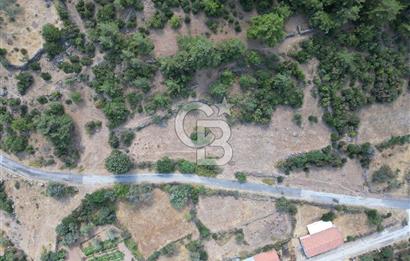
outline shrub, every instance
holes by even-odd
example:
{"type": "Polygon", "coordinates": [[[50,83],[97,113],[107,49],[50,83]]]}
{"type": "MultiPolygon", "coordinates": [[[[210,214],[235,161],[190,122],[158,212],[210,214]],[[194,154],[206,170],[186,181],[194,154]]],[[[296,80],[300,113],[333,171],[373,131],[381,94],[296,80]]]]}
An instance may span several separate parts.
{"type": "Polygon", "coordinates": [[[43,80],[48,81],[52,79],[52,75],[51,77],[50,73],[46,72],[42,72],[40,75],[40,76],[43,80]]]}
{"type": "Polygon", "coordinates": [[[372,182],[379,183],[383,183],[391,180],[396,178],[397,177],[397,173],[396,173],[387,165],[382,165],[379,169],[374,172],[372,176],[372,182]]]}
{"type": "Polygon", "coordinates": [[[81,93],[77,91],[74,91],[70,93],[70,98],[73,102],[77,104],[82,102],[82,100],[81,93]]]}
{"type": "Polygon", "coordinates": [[[236,172],[235,174],[235,178],[241,183],[245,183],[247,180],[246,173],[242,172],[236,172]]]}
{"type": "Polygon", "coordinates": [[[318,118],[316,116],[312,115],[308,116],[308,121],[311,123],[318,123],[318,118]]]}
{"type": "Polygon", "coordinates": [[[17,85],[17,89],[19,93],[19,94],[24,95],[29,87],[34,83],[34,79],[33,77],[30,73],[26,72],[23,72],[16,76],[17,81],[18,79],[17,85]]]}
{"type": "Polygon", "coordinates": [[[292,120],[297,126],[301,127],[302,125],[302,115],[298,113],[295,113],[293,116],[292,120]]]}
{"type": "Polygon", "coordinates": [[[66,186],[65,184],[53,182],[51,182],[47,185],[46,194],[46,195],[54,198],[59,200],[60,199],[61,199],[72,196],[78,192],[78,190],[74,187],[70,186],[66,186]]]}
{"type": "Polygon", "coordinates": [[[131,145],[133,140],[134,140],[135,136],[135,134],[131,131],[123,131],[120,136],[121,143],[125,146],[128,147],[131,145]]]}
{"type": "Polygon", "coordinates": [[[284,197],[280,197],[282,198],[277,199],[275,203],[276,208],[279,212],[283,212],[288,213],[292,215],[294,215],[297,213],[297,209],[296,205],[291,202],[285,198],[284,197]]]}
{"type": "Polygon", "coordinates": [[[109,156],[105,161],[105,166],[108,171],[115,174],[123,174],[128,172],[131,168],[133,164],[127,154],[124,153],[118,150],[113,150],[109,156]]]}
{"type": "Polygon", "coordinates": [[[173,15],[170,20],[170,22],[171,28],[176,29],[180,28],[181,26],[181,17],[177,16],[178,15],[173,15]]]}
{"type": "Polygon", "coordinates": [[[0,182],[0,209],[10,214],[13,214],[14,212],[14,204],[12,200],[8,198],[7,194],[6,194],[4,182],[0,182]]]}
{"type": "Polygon", "coordinates": [[[85,126],[86,133],[91,136],[92,135],[96,133],[102,126],[102,122],[100,121],[90,121],[86,123],[85,126]]]}
{"type": "Polygon", "coordinates": [[[63,160],[66,166],[71,167],[75,166],[77,161],[79,157],[78,151],[74,145],[74,124],[70,116],[65,114],[63,105],[56,102],[52,102],[49,106],[47,110],[38,117],[35,121],[38,131],[42,134],[53,144],[54,148],[54,152],[56,156],[63,160]]]}
{"type": "Polygon", "coordinates": [[[279,168],[287,174],[293,171],[302,169],[307,171],[311,166],[320,167],[324,167],[328,166],[337,168],[338,167],[342,167],[346,161],[340,155],[329,146],[320,150],[312,151],[293,156],[290,157],[284,161],[281,161],[278,165],[279,168]]]}
{"type": "Polygon", "coordinates": [[[55,252],[49,251],[44,250],[41,255],[40,260],[43,261],[63,261],[66,259],[67,253],[66,251],[62,249],[55,252]]]}
{"type": "Polygon", "coordinates": [[[251,39],[257,39],[262,41],[271,47],[275,46],[280,40],[282,40],[285,35],[283,27],[284,27],[284,23],[286,18],[291,14],[289,10],[286,6],[282,6],[273,12],[266,14],[253,17],[251,21],[251,24],[247,32],[247,37],[251,39]]]}
{"type": "Polygon", "coordinates": [[[369,209],[371,210],[366,210],[365,212],[367,216],[369,224],[371,225],[378,226],[378,227],[382,225],[381,224],[383,220],[382,216],[378,213],[378,211],[374,209],[369,209]]]}
{"type": "Polygon", "coordinates": [[[321,220],[326,221],[332,221],[336,218],[336,214],[332,211],[330,211],[322,215],[321,220]]]}
{"type": "Polygon", "coordinates": [[[156,169],[158,173],[171,173],[175,172],[176,166],[176,162],[168,157],[163,157],[162,159],[157,161],[156,164],[156,169]]]}
{"type": "Polygon", "coordinates": [[[177,167],[180,172],[184,174],[195,174],[196,170],[196,164],[186,160],[179,160],[177,163],[177,167]]]}

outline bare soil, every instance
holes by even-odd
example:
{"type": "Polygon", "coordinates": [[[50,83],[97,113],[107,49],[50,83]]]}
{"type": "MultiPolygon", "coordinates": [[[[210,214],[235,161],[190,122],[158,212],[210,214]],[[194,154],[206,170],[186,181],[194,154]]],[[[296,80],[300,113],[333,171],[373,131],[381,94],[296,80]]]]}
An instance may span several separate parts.
{"type": "Polygon", "coordinates": [[[290,218],[285,214],[276,211],[274,200],[267,198],[255,200],[243,198],[237,199],[231,196],[224,197],[218,196],[213,196],[209,197],[201,197],[197,209],[197,216],[213,233],[220,232],[232,231],[236,229],[243,229],[245,244],[237,244],[234,236],[222,242],[212,241],[208,241],[205,245],[211,260],[222,260],[225,258],[237,256],[252,251],[257,248],[283,240],[291,236],[292,228],[290,218]]]}
{"type": "Polygon", "coordinates": [[[22,249],[27,255],[35,260],[39,260],[43,248],[54,250],[56,246],[56,236],[55,229],[62,219],[70,214],[80,204],[81,200],[87,192],[91,192],[94,188],[80,188],[79,192],[73,197],[66,200],[58,201],[50,197],[44,196],[45,187],[43,183],[27,181],[21,179],[11,178],[2,172],[2,176],[5,181],[7,195],[14,201],[16,217],[14,218],[9,216],[3,212],[0,213],[0,229],[5,231],[15,245],[22,249]],[[16,181],[21,185],[18,190],[15,185],[16,181]]]}
{"type": "Polygon", "coordinates": [[[198,233],[196,227],[185,219],[185,216],[189,210],[185,209],[179,212],[170,205],[168,194],[159,190],[155,190],[152,204],[148,206],[132,206],[126,203],[120,202],[118,205],[117,217],[120,224],[130,232],[133,238],[137,242],[139,250],[144,257],[147,257],[155,251],[171,242],[182,238],[190,234],[195,238],[198,233]]]}
{"type": "Polygon", "coordinates": [[[15,0],[20,6],[22,10],[15,18],[15,22],[10,21],[9,17],[0,12],[0,16],[5,19],[0,32],[0,48],[5,48],[7,51],[7,58],[11,64],[18,65],[24,64],[26,60],[32,57],[38,50],[42,48],[43,42],[41,32],[43,25],[50,23],[59,26],[60,22],[58,15],[51,1],[47,2],[42,0],[15,0]],[[27,54],[23,55],[20,50],[23,49],[27,49],[27,54]],[[19,50],[15,50],[16,47],[19,50]]]}

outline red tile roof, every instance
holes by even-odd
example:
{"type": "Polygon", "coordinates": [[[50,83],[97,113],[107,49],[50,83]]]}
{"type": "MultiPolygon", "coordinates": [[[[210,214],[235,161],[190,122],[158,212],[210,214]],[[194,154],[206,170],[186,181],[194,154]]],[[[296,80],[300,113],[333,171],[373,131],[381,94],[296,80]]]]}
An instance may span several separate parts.
{"type": "Polygon", "coordinates": [[[280,261],[279,257],[276,251],[274,250],[271,251],[262,253],[261,253],[255,256],[254,257],[254,261],[280,261]]]}
{"type": "Polygon", "coordinates": [[[306,256],[310,257],[318,255],[336,248],[342,245],[344,242],[342,233],[335,227],[330,228],[312,235],[308,235],[300,238],[300,240],[306,256]]]}

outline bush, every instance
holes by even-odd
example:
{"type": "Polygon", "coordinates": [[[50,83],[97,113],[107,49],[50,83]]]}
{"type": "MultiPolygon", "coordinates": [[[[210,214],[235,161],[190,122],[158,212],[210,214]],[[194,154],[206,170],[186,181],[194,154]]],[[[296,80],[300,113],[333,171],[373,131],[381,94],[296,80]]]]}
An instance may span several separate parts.
{"type": "Polygon", "coordinates": [[[33,77],[30,73],[26,72],[23,72],[16,76],[17,81],[18,79],[17,85],[17,89],[19,93],[19,94],[24,95],[29,87],[34,83],[34,79],[33,77]]]}
{"type": "Polygon", "coordinates": [[[38,117],[35,121],[38,131],[42,134],[53,144],[54,148],[54,154],[58,157],[64,162],[67,167],[71,167],[75,166],[79,156],[78,150],[75,148],[74,137],[74,125],[73,121],[69,115],[65,114],[63,105],[59,103],[54,102],[49,105],[47,110],[38,117]]]}
{"type": "Polygon", "coordinates": [[[70,93],[70,98],[73,102],[77,104],[82,102],[82,100],[81,93],[77,91],[74,91],[70,93]]]}
{"type": "Polygon", "coordinates": [[[176,29],[180,28],[181,26],[181,17],[174,15],[173,15],[170,20],[170,22],[171,28],[176,29]]]}
{"type": "Polygon", "coordinates": [[[50,81],[52,78],[53,77],[49,74],[51,73],[46,72],[42,72],[40,75],[41,78],[46,81],[50,81]]]}
{"type": "Polygon", "coordinates": [[[241,183],[245,183],[247,180],[246,173],[242,172],[236,172],[235,174],[235,178],[241,183]]]}
{"type": "Polygon", "coordinates": [[[118,150],[113,150],[109,156],[105,161],[105,166],[108,171],[115,174],[122,174],[126,173],[131,169],[133,164],[127,154],[124,153],[118,150]]]}
{"type": "Polygon", "coordinates": [[[336,218],[336,214],[332,211],[330,211],[322,215],[321,220],[326,221],[332,221],[336,218]]]}
{"type": "Polygon", "coordinates": [[[128,147],[131,145],[135,137],[135,134],[131,131],[123,131],[120,136],[121,143],[125,146],[128,147]]]}
{"type": "Polygon", "coordinates": [[[12,200],[8,198],[8,195],[6,194],[4,182],[0,182],[0,209],[3,210],[11,215],[14,213],[14,204],[12,200]]]}
{"type": "Polygon", "coordinates": [[[181,173],[186,174],[195,174],[196,172],[196,164],[188,161],[186,160],[179,160],[177,163],[177,168],[181,173]]]}
{"type": "Polygon", "coordinates": [[[372,176],[372,182],[378,183],[382,183],[387,182],[397,177],[397,173],[396,173],[387,165],[382,165],[379,169],[374,172],[372,176]]]}
{"type": "Polygon", "coordinates": [[[367,216],[369,224],[371,225],[378,226],[378,227],[381,226],[383,220],[382,216],[378,213],[378,211],[374,209],[369,209],[371,210],[366,210],[365,212],[367,216]]]}
{"type": "Polygon", "coordinates": [[[275,46],[278,42],[284,38],[285,34],[284,29],[283,30],[285,20],[290,14],[289,10],[286,6],[282,6],[273,12],[266,14],[253,17],[251,21],[251,24],[247,32],[247,37],[251,39],[257,39],[262,41],[271,47],[275,46]]]}
{"type": "Polygon", "coordinates": [[[279,212],[283,212],[288,213],[292,215],[294,215],[297,213],[297,209],[296,205],[291,202],[285,198],[284,197],[280,197],[282,198],[277,199],[275,203],[276,208],[279,212]]]}
{"type": "Polygon", "coordinates": [[[310,166],[321,167],[326,167],[328,166],[337,168],[344,166],[345,160],[340,155],[329,146],[321,150],[318,150],[304,153],[290,157],[284,161],[281,161],[278,165],[279,169],[288,174],[292,171],[304,169],[302,170],[308,170],[310,166]]]}
{"type": "Polygon", "coordinates": [[[44,250],[41,255],[40,260],[43,261],[63,261],[66,259],[67,253],[65,250],[59,250],[55,252],[50,251],[46,251],[44,250]]]}
{"type": "Polygon", "coordinates": [[[171,173],[175,172],[176,166],[176,162],[168,157],[163,157],[162,159],[157,161],[156,164],[156,169],[158,173],[171,173]]]}
{"type": "Polygon", "coordinates": [[[79,191],[74,187],[70,186],[66,186],[65,184],[53,182],[51,182],[47,185],[46,194],[46,195],[54,198],[58,200],[61,199],[65,198],[70,197],[77,193],[79,191]]]}
{"type": "Polygon", "coordinates": [[[90,121],[86,123],[85,126],[86,133],[91,136],[91,135],[95,134],[98,130],[100,130],[102,126],[102,122],[100,121],[90,121]]]}

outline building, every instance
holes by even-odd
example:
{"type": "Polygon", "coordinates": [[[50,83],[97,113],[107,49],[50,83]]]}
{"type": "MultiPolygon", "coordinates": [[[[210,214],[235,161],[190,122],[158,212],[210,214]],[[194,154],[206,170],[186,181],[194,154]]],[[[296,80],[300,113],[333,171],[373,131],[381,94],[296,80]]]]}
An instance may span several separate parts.
{"type": "Polygon", "coordinates": [[[320,220],[320,221],[315,222],[311,224],[307,225],[307,228],[310,235],[320,232],[333,227],[333,225],[331,221],[324,221],[320,220]]]}
{"type": "Polygon", "coordinates": [[[303,248],[304,252],[307,257],[312,257],[329,251],[343,245],[344,242],[342,233],[334,226],[330,227],[332,228],[328,228],[316,233],[304,236],[299,239],[303,248]]]}
{"type": "Polygon", "coordinates": [[[280,261],[280,259],[276,251],[274,250],[270,250],[272,251],[265,252],[246,259],[243,261],[280,261]]]}

